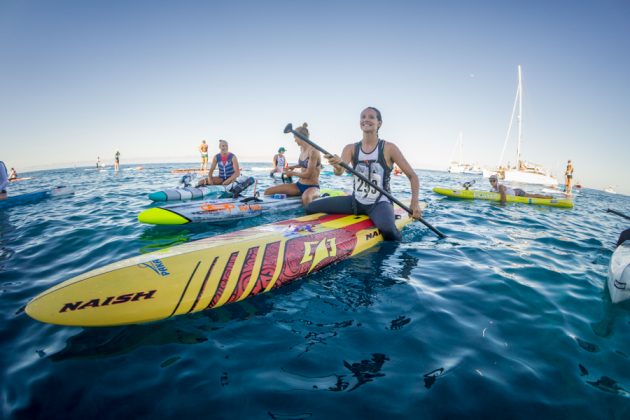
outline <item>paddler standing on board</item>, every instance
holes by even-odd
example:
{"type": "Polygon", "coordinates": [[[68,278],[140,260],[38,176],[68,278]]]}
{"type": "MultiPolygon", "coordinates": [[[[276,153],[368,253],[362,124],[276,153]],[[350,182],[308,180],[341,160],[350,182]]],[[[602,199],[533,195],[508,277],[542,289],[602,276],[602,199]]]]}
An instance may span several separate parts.
{"type": "Polygon", "coordinates": [[[114,170],[117,171],[119,170],[120,158],[120,152],[118,151],[116,151],[115,155],[114,170]]]}
{"type": "MultiPolygon", "coordinates": [[[[360,119],[360,127],[363,133],[362,140],[345,146],[340,157],[336,155],[325,156],[334,168],[335,175],[339,176],[346,172],[340,164],[345,163],[377,185],[389,193],[390,189],[390,176],[395,163],[409,179],[411,186],[411,198],[410,209],[413,217],[417,219],[421,217],[421,211],[419,203],[419,181],[418,177],[397,146],[378,137],[378,131],[382,124],[382,117],[380,111],[373,107],[368,107],[361,112],[360,119]]],[[[314,201],[306,207],[307,214],[321,212],[337,214],[367,214],[386,240],[401,240],[401,235],[395,224],[395,215],[392,202],[383,194],[354,175],[353,184],[353,192],[351,196],[344,196],[324,198],[314,201]]]]}
{"type": "Polygon", "coordinates": [[[202,142],[200,146],[199,145],[199,149],[201,156],[201,165],[200,170],[204,171],[208,169],[207,167],[208,161],[208,146],[206,142],[206,140],[202,140],[202,142]]]}
{"type": "Polygon", "coordinates": [[[568,160],[567,166],[565,172],[565,192],[568,196],[572,194],[572,187],[573,169],[573,165],[571,160],[568,160]]]}
{"type": "Polygon", "coordinates": [[[201,179],[197,186],[212,185],[223,185],[227,191],[231,193],[236,197],[247,187],[254,183],[254,179],[250,177],[241,176],[238,160],[236,156],[228,150],[228,141],[221,139],[219,145],[220,152],[214,156],[208,173],[208,177],[201,179]],[[218,176],[213,176],[214,168],[218,169],[218,176]]]}

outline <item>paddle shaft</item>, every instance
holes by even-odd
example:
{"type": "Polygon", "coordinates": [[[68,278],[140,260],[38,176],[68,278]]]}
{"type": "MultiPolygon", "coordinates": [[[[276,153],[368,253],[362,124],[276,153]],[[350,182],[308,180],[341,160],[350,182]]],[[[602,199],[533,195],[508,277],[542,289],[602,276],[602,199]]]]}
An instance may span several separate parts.
{"type": "MultiPolygon", "coordinates": [[[[340,162],[340,166],[360,179],[369,184],[373,188],[380,192],[410,214],[413,213],[410,208],[401,202],[384,189],[377,185],[371,183],[369,179],[357,171],[344,162],[340,162]]],[[[316,149],[326,155],[332,155],[330,153],[300,133],[292,129],[291,123],[285,129],[285,133],[290,132],[316,149]]],[[[443,238],[447,237],[444,234],[420,217],[418,220],[435,233],[438,237],[443,238]]]]}
{"type": "Polygon", "coordinates": [[[629,220],[630,220],[630,217],[622,213],[612,209],[607,209],[606,211],[617,215],[629,220]]]}

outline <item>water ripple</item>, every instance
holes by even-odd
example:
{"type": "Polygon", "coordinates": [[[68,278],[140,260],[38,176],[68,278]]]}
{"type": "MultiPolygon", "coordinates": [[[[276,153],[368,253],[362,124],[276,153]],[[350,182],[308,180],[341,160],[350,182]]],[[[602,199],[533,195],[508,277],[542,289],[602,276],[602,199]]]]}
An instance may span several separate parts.
{"type": "MultiPolygon", "coordinates": [[[[577,198],[574,210],[445,199],[430,192],[433,186],[454,186],[465,179],[438,172],[420,171],[422,198],[430,204],[423,217],[449,236],[440,241],[420,222],[407,227],[402,244],[387,243],[270,293],[221,308],[150,324],[112,328],[81,329],[46,325],[31,320],[21,310],[33,296],[51,286],[86,271],[127,257],[279,219],[274,213],[225,226],[197,225],[178,227],[145,226],[136,222],[137,213],[151,206],[145,194],[159,187],[173,186],[178,182],[169,165],[149,165],[143,171],[125,167],[120,173],[81,168],[36,173],[42,184],[20,183],[12,191],[16,193],[73,182],[77,194],[0,212],[0,336],[4,351],[0,353],[2,413],[4,418],[81,417],[118,418],[122,417],[305,418],[534,418],[629,418],[630,379],[630,304],[612,305],[605,287],[608,263],[619,232],[628,226],[623,219],[604,211],[611,207],[630,214],[630,198],[586,189],[577,198]]],[[[323,177],[322,185],[349,189],[351,177],[323,177]]],[[[404,178],[394,177],[391,184],[401,198],[410,196],[404,178]]],[[[271,184],[264,172],[249,169],[248,174],[260,175],[259,190],[271,184]]],[[[285,217],[300,215],[299,209],[285,217]]]]}

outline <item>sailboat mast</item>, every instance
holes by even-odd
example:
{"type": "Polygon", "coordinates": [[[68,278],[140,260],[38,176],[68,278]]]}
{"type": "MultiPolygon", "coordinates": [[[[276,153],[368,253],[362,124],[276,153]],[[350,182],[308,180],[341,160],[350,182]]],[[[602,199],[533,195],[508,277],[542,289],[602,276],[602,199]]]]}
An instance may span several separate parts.
{"type": "Polygon", "coordinates": [[[517,93],[519,101],[518,113],[517,117],[518,121],[518,132],[517,155],[517,167],[520,168],[521,160],[521,151],[522,129],[522,102],[523,98],[522,77],[521,65],[518,65],[518,84],[517,93]]]}
{"type": "Polygon", "coordinates": [[[461,130],[459,133],[459,160],[458,162],[461,166],[463,162],[463,133],[461,130]]]}

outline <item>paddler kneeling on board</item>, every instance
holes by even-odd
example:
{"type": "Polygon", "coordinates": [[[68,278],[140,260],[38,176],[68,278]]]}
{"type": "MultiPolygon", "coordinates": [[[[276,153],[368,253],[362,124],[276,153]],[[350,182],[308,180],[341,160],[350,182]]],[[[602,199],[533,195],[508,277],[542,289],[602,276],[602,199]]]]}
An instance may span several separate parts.
{"type": "Polygon", "coordinates": [[[519,188],[511,188],[499,183],[498,182],[497,175],[490,175],[489,180],[491,187],[491,192],[496,192],[500,194],[500,202],[505,204],[507,195],[536,198],[550,199],[554,197],[548,195],[534,194],[530,194],[519,188]]]}
{"type": "MultiPolygon", "coordinates": [[[[390,189],[390,177],[395,163],[410,180],[411,188],[411,199],[410,208],[413,218],[421,218],[421,211],[419,203],[419,181],[418,177],[397,146],[378,137],[378,131],[382,124],[382,117],[380,111],[373,107],[368,107],[361,112],[360,119],[360,127],[363,133],[362,140],[345,146],[341,156],[325,156],[333,167],[335,175],[340,176],[346,171],[340,164],[344,163],[350,166],[356,171],[389,193],[390,189]]],[[[353,180],[353,192],[351,196],[342,196],[325,198],[314,201],[306,207],[307,213],[358,214],[367,214],[386,240],[401,240],[401,235],[395,224],[395,215],[392,202],[383,194],[355,176],[353,180]]]]}
{"type": "MultiPolygon", "coordinates": [[[[321,155],[319,151],[296,136],[294,136],[295,141],[300,148],[300,154],[297,165],[287,166],[283,174],[290,179],[295,176],[300,179],[295,183],[288,183],[267,188],[264,193],[265,195],[284,194],[288,196],[301,196],[303,205],[306,206],[320,196],[319,182],[319,178],[322,166],[321,163],[321,155]]],[[[305,137],[309,137],[308,125],[305,123],[295,130],[305,137]]]]}
{"type": "Polygon", "coordinates": [[[253,177],[241,176],[237,157],[232,153],[228,151],[228,142],[225,140],[219,140],[219,146],[220,152],[214,156],[208,173],[208,177],[200,180],[197,187],[208,185],[221,185],[225,187],[226,192],[231,193],[236,197],[245,189],[254,183],[253,177]],[[218,176],[212,176],[216,167],[218,170],[218,176]]]}

